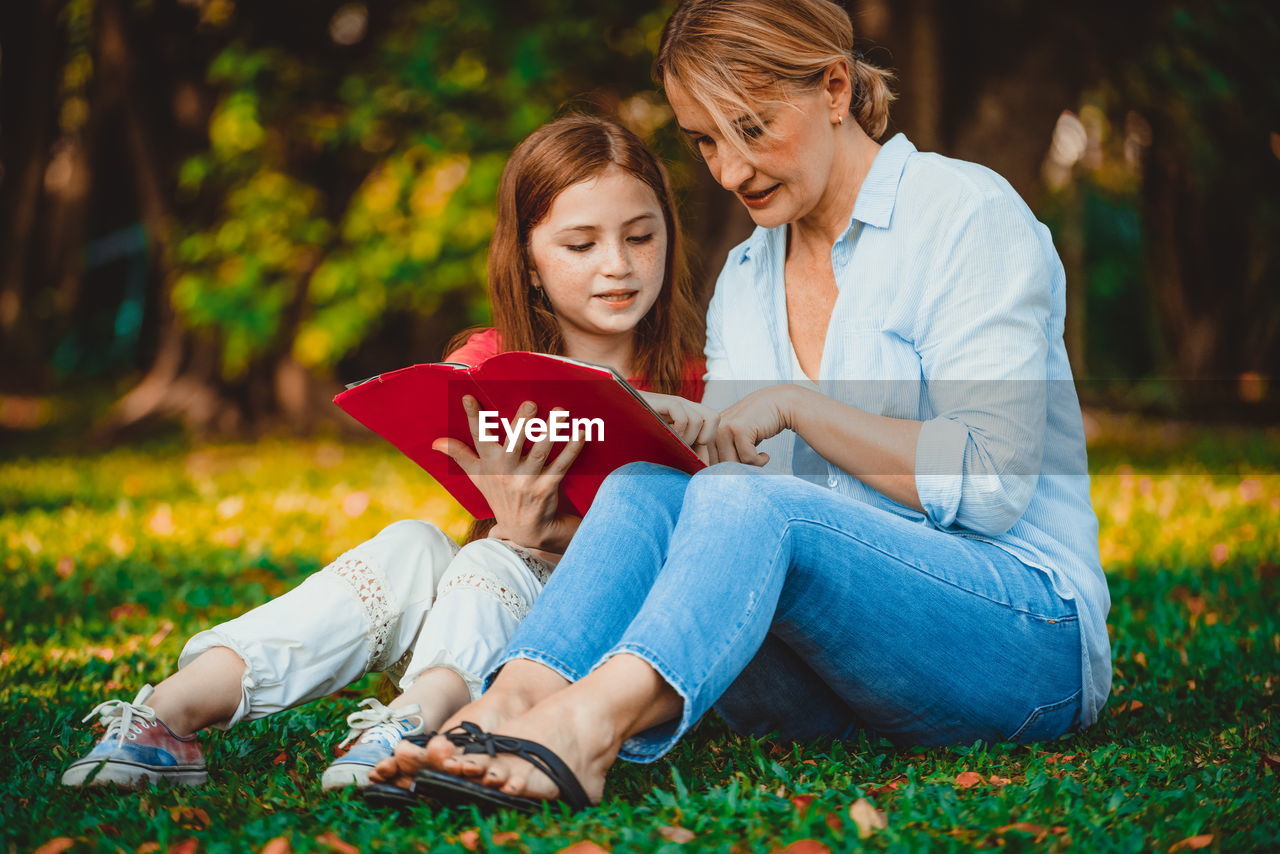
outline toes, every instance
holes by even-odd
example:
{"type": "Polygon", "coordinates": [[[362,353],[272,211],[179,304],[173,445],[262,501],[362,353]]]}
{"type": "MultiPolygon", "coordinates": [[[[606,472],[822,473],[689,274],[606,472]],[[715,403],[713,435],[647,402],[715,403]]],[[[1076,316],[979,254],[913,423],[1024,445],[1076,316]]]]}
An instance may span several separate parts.
{"type": "Polygon", "coordinates": [[[521,796],[526,794],[528,782],[527,778],[522,775],[514,775],[507,778],[506,781],[496,786],[498,788],[505,793],[510,795],[521,796]]]}
{"type": "Polygon", "coordinates": [[[425,763],[431,767],[439,769],[444,768],[446,764],[456,756],[456,747],[445,736],[437,735],[430,740],[423,754],[425,763]]]}
{"type": "Polygon", "coordinates": [[[509,770],[503,765],[496,764],[488,768],[483,778],[480,781],[483,785],[495,788],[500,788],[509,780],[509,770]]]}
{"type": "Polygon", "coordinates": [[[375,767],[380,767],[387,763],[391,763],[387,770],[383,774],[412,774],[426,766],[427,755],[425,750],[408,742],[402,741],[396,746],[393,756],[388,760],[384,760],[375,767]]]}
{"type": "Polygon", "coordinates": [[[490,766],[485,765],[473,760],[463,760],[461,763],[461,772],[463,776],[475,778],[484,775],[490,766]]]}

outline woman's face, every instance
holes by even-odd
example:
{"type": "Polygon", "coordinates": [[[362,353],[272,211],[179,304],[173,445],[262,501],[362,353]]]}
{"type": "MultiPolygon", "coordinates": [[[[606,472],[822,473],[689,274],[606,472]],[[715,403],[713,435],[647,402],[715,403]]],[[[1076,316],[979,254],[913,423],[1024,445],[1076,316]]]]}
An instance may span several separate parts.
{"type": "Polygon", "coordinates": [[[576,334],[607,336],[631,332],[654,304],[663,286],[667,245],[665,221],[657,199],[648,186],[619,167],[612,166],[598,177],[569,186],[556,197],[546,218],[530,231],[529,250],[536,276],[535,280],[545,291],[567,340],[576,334]]]}
{"type": "Polygon", "coordinates": [[[734,122],[742,127],[745,152],[722,136],[711,115],[674,79],[670,77],[665,84],[666,94],[682,131],[690,137],[717,182],[737,196],[758,226],[772,227],[802,219],[817,207],[830,181],[838,138],[833,128],[829,94],[824,90],[786,93],[788,103],[762,104],[758,112],[769,132],[765,134],[744,116],[734,122]]]}

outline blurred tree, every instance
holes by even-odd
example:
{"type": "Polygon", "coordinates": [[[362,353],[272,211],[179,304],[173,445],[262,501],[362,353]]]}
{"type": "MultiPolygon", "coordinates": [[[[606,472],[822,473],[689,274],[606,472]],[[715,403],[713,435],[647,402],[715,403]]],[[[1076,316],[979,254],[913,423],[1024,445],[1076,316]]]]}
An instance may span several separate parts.
{"type": "MultiPolygon", "coordinates": [[[[143,373],[103,426],[109,432],[155,416],[178,417],[195,431],[234,430],[274,422],[301,429],[328,413],[334,373],[347,379],[438,355],[437,348],[457,326],[484,320],[484,259],[497,177],[509,148],[532,129],[569,106],[616,112],[667,155],[687,199],[705,283],[751,226],[743,211],[684,150],[647,73],[659,30],[675,1],[325,0],[250,4],[227,0],[37,0],[0,5],[0,252],[0,351],[6,388],[47,389],[83,378],[143,373]],[[150,259],[150,276],[139,276],[138,251],[150,259]]],[[[1260,0],[1053,5],[1020,0],[845,0],[870,59],[900,71],[894,120],[920,147],[983,162],[1000,172],[1053,223],[1070,275],[1069,341],[1081,367],[1086,343],[1099,370],[1198,377],[1277,374],[1280,303],[1274,235],[1279,224],[1280,77],[1267,71],[1278,20],[1260,0]],[[1060,190],[1041,181],[1061,113],[1089,108],[1102,115],[1104,161],[1073,164],[1060,190]],[[1136,322],[1157,318],[1154,334],[1133,334],[1136,322]]]]}
{"type": "Polygon", "coordinates": [[[1275,46],[1280,43],[1280,16],[1262,0],[1170,0],[1125,5],[1091,0],[1069,5],[1003,0],[948,5],[931,0],[855,0],[851,5],[859,33],[885,50],[870,56],[900,71],[894,120],[923,148],[983,163],[1003,174],[1026,199],[1054,221],[1060,250],[1069,268],[1068,338],[1081,365],[1087,340],[1099,351],[1099,367],[1131,378],[1153,372],[1175,380],[1174,394],[1183,405],[1197,411],[1242,412],[1234,378],[1280,375],[1280,164],[1280,77],[1272,68],[1275,46]],[[1059,114],[1089,104],[1105,112],[1101,124],[1114,129],[1100,160],[1077,171],[1075,222],[1065,215],[1066,196],[1046,200],[1041,176],[1059,114]],[[1088,300],[1100,310],[1083,317],[1088,300]],[[1148,318],[1154,318],[1157,332],[1148,335],[1148,318]]]}
{"type": "MultiPolygon", "coordinates": [[[[652,47],[666,7],[639,14],[634,4],[547,0],[515,6],[494,0],[241,6],[211,1],[197,5],[227,43],[211,62],[205,82],[216,95],[205,149],[185,159],[178,171],[176,198],[188,213],[175,233],[172,213],[152,206],[159,273],[166,284],[161,301],[162,330],[156,359],[142,383],[121,401],[112,428],[155,414],[180,415],[192,428],[230,430],[279,416],[298,428],[327,411],[331,387],[314,382],[377,330],[389,312],[430,313],[453,294],[465,294],[478,321],[493,197],[505,155],[516,142],[582,93],[593,107],[620,111],[642,132],[652,132],[667,117],[646,76],[652,47]]],[[[157,156],[138,150],[135,155],[156,164],[157,156]]],[[[102,0],[104,26],[112,0],[102,0]]]]}

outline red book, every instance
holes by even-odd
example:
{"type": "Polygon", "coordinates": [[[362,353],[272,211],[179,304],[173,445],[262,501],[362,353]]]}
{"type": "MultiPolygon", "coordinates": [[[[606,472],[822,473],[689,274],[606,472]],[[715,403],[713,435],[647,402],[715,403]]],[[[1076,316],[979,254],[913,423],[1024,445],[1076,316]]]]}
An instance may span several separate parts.
{"type": "MultiPolygon", "coordinates": [[[[333,399],[336,404],[366,427],[383,437],[442,484],[466,510],[479,519],[494,515],[484,497],[467,476],[447,455],[431,448],[432,441],[446,436],[475,447],[461,398],[468,393],[476,398],[482,411],[496,414],[487,419],[489,434],[506,446],[508,433],[497,419],[516,420],[515,411],[526,400],[537,404],[536,419],[550,419],[554,407],[568,411],[560,419],[559,433],[570,434],[576,426],[588,440],[561,483],[562,510],[583,516],[607,474],[630,462],[647,461],[694,473],[705,465],[626,381],[609,368],[557,356],[515,351],[496,355],[473,367],[458,363],[418,364],[353,384],[333,399]]],[[[553,458],[564,444],[556,442],[553,458]]],[[[525,452],[532,443],[525,440],[525,452]]]]}

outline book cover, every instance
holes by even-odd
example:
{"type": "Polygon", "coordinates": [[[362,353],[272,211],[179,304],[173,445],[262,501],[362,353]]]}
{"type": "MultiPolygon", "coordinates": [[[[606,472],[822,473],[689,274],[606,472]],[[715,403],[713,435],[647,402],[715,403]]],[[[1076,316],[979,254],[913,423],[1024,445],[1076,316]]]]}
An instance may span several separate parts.
{"type": "MultiPolygon", "coordinates": [[[[476,398],[482,411],[493,413],[490,424],[503,417],[514,423],[516,409],[526,400],[537,405],[537,418],[548,419],[554,407],[566,410],[566,432],[579,427],[588,441],[561,483],[561,510],[584,515],[606,475],[629,462],[649,461],[693,473],[705,465],[626,381],[609,368],[561,357],[525,352],[509,352],[496,355],[474,367],[453,363],[417,364],[356,383],[334,398],[335,403],[362,424],[384,438],[441,483],[462,506],[477,519],[493,516],[487,501],[465,473],[447,455],[430,447],[437,438],[450,437],[475,447],[461,398],[468,393],[476,398]]],[[[507,432],[499,426],[495,434],[505,447],[507,432]]],[[[564,444],[557,442],[552,458],[564,444]]]]}

